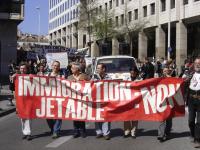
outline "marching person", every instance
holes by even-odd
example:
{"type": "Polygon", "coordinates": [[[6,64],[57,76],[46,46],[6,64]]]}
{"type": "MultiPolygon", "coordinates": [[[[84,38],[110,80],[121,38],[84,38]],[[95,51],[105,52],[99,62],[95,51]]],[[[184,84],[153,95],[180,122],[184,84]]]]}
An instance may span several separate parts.
{"type": "Polygon", "coordinates": [[[148,58],[145,58],[144,63],[141,69],[142,75],[142,77],[143,79],[147,79],[154,78],[154,67],[152,63],[150,62],[148,58]]]}
{"type": "MultiPolygon", "coordinates": [[[[132,138],[135,139],[136,137],[136,133],[138,126],[138,121],[125,121],[124,124],[124,137],[127,138],[130,134],[132,138]]],[[[129,78],[125,80],[134,81],[138,81],[142,79],[139,77],[139,69],[138,71],[137,67],[135,67],[131,69],[130,72],[130,78],[129,78]]]]}
{"type": "MultiPolygon", "coordinates": [[[[68,80],[73,81],[79,81],[83,80],[88,81],[89,79],[89,77],[85,74],[81,72],[81,65],[78,63],[72,63],[71,69],[72,73],[73,74],[69,76],[68,79],[68,80]]],[[[86,132],[85,123],[84,121],[73,121],[74,130],[74,134],[73,136],[74,138],[78,138],[80,136],[83,138],[87,137],[86,136],[86,132]]]]}
{"type": "Polygon", "coordinates": [[[38,70],[37,75],[42,76],[46,75],[45,68],[44,64],[40,63],[38,66],[38,70]]]}
{"type": "MultiPolygon", "coordinates": [[[[160,124],[158,128],[158,135],[157,139],[161,142],[163,142],[169,139],[170,134],[172,126],[172,118],[167,118],[169,119],[164,120],[166,121],[160,122],[160,124]]],[[[166,66],[166,67],[163,68],[163,77],[173,77],[171,76],[172,74],[172,70],[166,66]]]]}
{"type": "MultiPolygon", "coordinates": [[[[52,138],[54,139],[59,137],[60,129],[61,129],[62,121],[61,119],[47,119],[47,123],[49,127],[51,130],[52,138]]],[[[60,69],[60,62],[58,61],[54,61],[52,64],[52,72],[48,73],[48,77],[51,77],[64,78],[64,75],[61,74],[60,69]]]]}
{"type": "MultiPolygon", "coordinates": [[[[97,134],[96,138],[99,138],[104,137],[106,141],[107,140],[110,140],[110,135],[111,123],[109,122],[97,122],[95,123],[96,133],[97,134]]],[[[105,65],[101,63],[102,64],[98,64],[97,67],[97,71],[98,75],[94,74],[93,76],[93,80],[111,80],[111,79],[106,73],[106,67],[105,65]]]]}
{"type": "MultiPolygon", "coordinates": [[[[22,129],[23,136],[22,139],[27,139],[28,141],[32,140],[31,131],[31,120],[28,118],[24,119],[21,119],[22,129]]],[[[28,68],[26,64],[25,63],[21,63],[23,64],[20,64],[19,69],[19,74],[28,74],[28,68]]],[[[13,80],[15,80],[17,74],[14,74],[12,77],[13,80]]]]}
{"type": "Polygon", "coordinates": [[[195,71],[191,78],[191,80],[189,82],[189,96],[188,103],[189,117],[188,121],[190,130],[191,137],[195,143],[194,147],[196,148],[200,148],[200,57],[197,57],[194,62],[194,71],[195,71]]]}

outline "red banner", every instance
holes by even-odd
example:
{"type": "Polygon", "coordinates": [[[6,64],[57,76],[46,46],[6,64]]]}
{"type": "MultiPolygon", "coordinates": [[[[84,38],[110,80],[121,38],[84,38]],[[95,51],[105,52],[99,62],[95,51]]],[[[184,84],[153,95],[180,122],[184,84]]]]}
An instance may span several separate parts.
{"type": "Polygon", "coordinates": [[[87,82],[83,81],[77,82],[72,82],[62,78],[22,75],[18,75],[15,83],[16,89],[16,99],[18,114],[20,118],[56,118],[70,120],[77,120],[98,122],[107,121],[117,121],[140,120],[162,121],[170,117],[182,116],[185,114],[185,110],[183,94],[183,80],[176,78],[156,78],[140,81],[139,82],[106,80],[100,81],[93,81],[87,82]]]}

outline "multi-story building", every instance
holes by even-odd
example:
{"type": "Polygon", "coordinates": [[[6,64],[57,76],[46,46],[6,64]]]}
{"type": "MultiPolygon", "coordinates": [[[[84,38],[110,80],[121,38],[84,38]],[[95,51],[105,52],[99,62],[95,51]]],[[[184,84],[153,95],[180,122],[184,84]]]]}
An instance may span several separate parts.
{"type": "MultiPolygon", "coordinates": [[[[103,9],[108,11],[112,11],[114,16],[110,18],[115,25],[115,29],[119,29],[126,24],[126,20],[130,24],[135,24],[143,22],[146,22],[145,26],[141,32],[139,32],[138,36],[134,36],[133,43],[131,47],[130,55],[142,59],[145,57],[167,57],[170,50],[170,57],[175,58],[180,72],[180,67],[188,55],[198,55],[200,52],[200,11],[200,0],[91,0],[92,2],[96,2],[95,9],[103,9]]],[[[50,34],[55,45],[63,35],[60,32],[62,33],[62,28],[58,27],[50,31],[50,34]]],[[[113,55],[122,53],[119,50],[121,40],[114,38],[112,40],[112,53],[113,55]]],[[[98,54],[98,47],[94,42],[91,47],[92,51],[98,54]]],[[[72,45],[67,44],[70,48],[72,45]]],[[[64,0],[61,2],[59,3],[64,3],[64,0]]]]}
{"type": "Polygon", "coordinates": [[[20,22],[23,21],[24,17],[24,0],[1,0],[0,3],[0,78],[1,82],[4,81],[8,81],[8,78],[9,71],[8,69],[9,61],[12,60],[16,61],[17,53],[17,27],[20,22]],[[6,78],[7,80],[3,80],[6,78]]]}
{"type": "Polygon", "coordinates": [[[58,45],[65,46],[69,48],[83,48],[86,42],[85,34],[79,32],[78,27],[78,23],[79,13],[78,15],[79,9],[78,9],[80,2],[80,0],[49,0],[49,30],[50,44],[53,45],[58,45]]]}

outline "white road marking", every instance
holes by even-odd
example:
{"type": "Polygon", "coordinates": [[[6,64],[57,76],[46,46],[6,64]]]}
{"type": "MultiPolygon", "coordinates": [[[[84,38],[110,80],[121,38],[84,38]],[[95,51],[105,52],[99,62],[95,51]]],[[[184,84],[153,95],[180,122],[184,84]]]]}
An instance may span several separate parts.
{"type": "Polygon", "coordinates": [[[72,136],[64,136],[66,137],[61,137],[55,140],[51,143],[45,146],[48,148],[56,148],[63,144],[64,143],[70,140],[71,138],[72,140],[72,136]]]}
{"type": "MultiPolygon", "coordinates": [[[[50,143],[51,144],[46,145],[46,148],[56,148],[68,141],[74,137],[72,136],[63,136],[65,137],[61,137],[57,139],[50,143]]],[[[92,124],[89,123],[86,123],[86,128],[90,128],[88,127],[92,124]]]]}

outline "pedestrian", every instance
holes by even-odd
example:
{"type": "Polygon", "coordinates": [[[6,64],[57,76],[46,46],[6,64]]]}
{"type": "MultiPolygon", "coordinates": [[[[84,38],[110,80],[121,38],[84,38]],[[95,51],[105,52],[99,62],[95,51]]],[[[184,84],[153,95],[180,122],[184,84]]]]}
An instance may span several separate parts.
{"type": "Polygon", "coordinates": [[[150,62],[148,58],[145,58],[144,63],[141,69],[142,75],[142,77],[143,79],[147,79],[154,78],[154,67],[152,63],[150,62]]]}
{"type": "MultiPolygon", "coordinates": [[[[99,138],[104,137],[106,141],[107,140],[110,140],[110,135],[111,123],[109,122],[97,122],[95,123],[96,133],[97,134],[96,138],[99,138]]],[[[93,80],[111,80],[111,79],[106,73],[106,66],[103,64],[101,63],[97,65],[97,73],[99,74],[94,74],[93,76],[93,80]]]]}
{"type": "Polygon", "coordinates": [[[189,95],[188,104],[189,115],[188,124],[189,122],[190,135],[193,142],[194,140],[195,145],[193,146],[196,148],[200,148],[200,57],[197,57],[194,62],[194,73],[192,76],[190,81],[189,82],[189,95]]]}
{"type": "MultiPolygon", "coordinates": [[[[21,118],[22,131],[23,135],[22,139],[27,139],[28,141],[32,140],[31,131],[31,119],[27,118],[23,118],[23,119],[21,118]]],[[[19,70],[19,74],[28,74],[28,69],[27,64],[23,63],[21,65],[20,63],[19,70]]],[[[15,79],[17,74],[15,74],[12,76],[13,82],[15,79]]]]}
{"type": "MultiPolygon", "coordinates": [[[[71,69],[72,73],[73,74],[69,76],[68,79],[69,81],[73,81],[78,82],[76,81],[84,80],[88,81],[89,79],[89,77],[85,74],[81,72],[81,67],[80,63],[72,63],[71,69]]],[[[74,130],[74,134],[73,136],[74,138],[78,138],[80,136],[83,138],[87,137],[86,136],[86,134],[85,121],[73,121],[74,130]]]]}
{"type": "MultiPolygon", "coordinates": [[[[51,131],[50,133],[52,134],[52,138],[55,139],[59,137],[61,127],[62,123],[62,120],[60,119],[47,119],[47,123],[51,131]]],[[[54,61],[52,64],[52,72],[50,72],[46,75],[49,77],[64,78],[64,75],[61,74],[60,69],[60,62],[58,61],[54,61]]]]}
{"type": "Polygon", "coordinates": [[[42,76],[44,76],[46,73],[44,64],[40,63],[38,66],[38,70],[37,68],[38,72],[37,70],[37,75],[42,76]]]}
{"type": "MultiPolygon", "coordinates": [[[[172,126],[172,118],[168,117],[170,118],[168,118],[164,121],[160,122],[158,129],[158,135],[157,139],[161,142],[163,142],[169,139],[172,126]]],[[[166,65],[163,69],[163,77],[172,77],[171,74],[172,74],[172,70],[168,67],[166,65]]]]}
{"type": "Polygon", "coordinates": [[[14,106],[13,101],[12,101],[15,97],[14,93],[15,89],[14,82],[12,77],[16,72],[16,65],[14,61],[10,61],[10,64],[8,65],[9,69],[9,88],[13,95],[13,97],[10,97],[9,100],[8,106],[14,106]]]}
{"type": "MultiPolygon", "coordinates": [[[[124,124],[124,136],[126,139],[129,135],[134,139],[136,138],[136,134],[138,126],[138,122],[137,120],[135,121],[125,121],[124,124]]],[[[129,78],[125,80],[134,81],[140,81],[141,79],[139,76],[139,69],[138,71],[137,67],[133,67],[135,68],[130,69],[130,78],[129,78]]]]}

